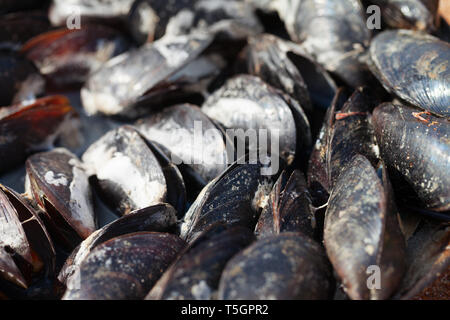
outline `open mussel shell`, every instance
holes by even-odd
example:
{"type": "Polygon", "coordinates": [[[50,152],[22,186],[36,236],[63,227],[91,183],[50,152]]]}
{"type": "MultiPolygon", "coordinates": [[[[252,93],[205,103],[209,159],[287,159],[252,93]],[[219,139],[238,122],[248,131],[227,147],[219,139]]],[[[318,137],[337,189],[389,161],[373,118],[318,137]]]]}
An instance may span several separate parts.
{"type": "Polygon", "coordinates": [[[279,234],[283,232],[299,232],[314,239],[315,231],[314,233],[315,222],[314,211],[304,176],[299,170],[294,170],[290,175],[284,170],[274,185],[267,202],[262,211],[255,229],[255,232],[258,237],[264,237],[279,234]]]}
{"type": "Polygon", "coordinates": [[[187,104],[183,104],[166,108],[160,112],[138,121],[135,126],[147,139],[155,142],[163,146],[170,154],[170,158],[177,164],[184,164],[189,165],[198,177],[206,184],[224,171],[227,167],[228,159],[225,139],[222,133],[210,119],[196,106],[187,104]]]}
{"type": "Polygon", "coordinates": [[[155,283],[174,260],[179,252],[184,248],[185,244],[180,238],[172,234],[151,232],[137,232],[116,237],[97,246],[81,264],[67,284],[67,289],[63,297],[64,300],[92,300],[99,299],[106,300],[139,299],[144,298],[155,283]]]}
{"type": "Polygon", "coordinates": [[[209,300],[213,298],[218,287],[221,274],[226,263],[236,254],[242,250],[252,242],[254,238],[251,231],[245,228],[238,226],[228,228],[221,224],[214,225],[203,233],[188,247],[182,252],[176,262],[169,268],[155,285],[146,298],[153,300],[159,299],[170,300],[209,300]]]}
{"type": "Polygon", "coordinates": [[[66,284],[77,270],[83,261],[95,247],[113,238],[130,233],[143,231],[164,232],[170,231],[177,221],[175,209],[168,204],[157,204],[152,206],[131,212],[131,213],[116,220],[97,230],[84,240],[78,246],[67,259],[58,276],[58,279],[61,284],[66,284]]]}
{"type": "Polygon", "coordinates": [[[352,299],[388,299],[395,291],[401,282],[405,269],[405,242],[399,227],[397,215],[392,192],[386,171],[383,165],[377,171],[363,155],[356,155],[339,177],[331,193],[325,217],[324,240],[327,254],[338,276],[342,282],[346,294],[352,299]],[[377,272],[377,280],[370,279],[370,274],[377,272]]]}
{"type": "Polygon", "coordinates": [[[253,10],[253,6],[248,3],[243,1],[203,0],[191,1],[189,6],[170,19],[166,29],[166,34],[176,35],[192,33],[196,30],[204,30],[216,35],[224,39],[229,39],[238,40],[248,38],[246,37],[260,33],[264,30],[253,10]]]}
{"type": "Polygon", "coordinates": [[[381,156],[387,165],[399,171],[405,179],[412,187],[419,198],[427,208],[438,211],[450,211],[450,191],[448,187],[450,183],[450,128],[448,120],[430,115],[421,115],[422,120],[414,116],[417,110],[404,105],[389,103],[384,103],[375,109],[373,115],[375,129],[381,152],[381,156]]]}
{"type": "Polygon", "coordinates": [[[167,195],[167,182],[162,169],[155,155],[148,146],[148,142],[131,126],[122,126],[107,133],[89,147],[83,155],[82,158],[89,175],[105,202],[121,215],[127,214],[134,210],[141,209],[160,202],[165,202],[167,195]]]}
{"type": "Polygon", "coordinates": [[[363,0],[364,5],[368,6],[373,5],[377,5],[381,11],[382,22],[392,28],[399,29],[412,29],[430,32],[436,30],[438,21],[438,15],[437,15],[439,0],[363,0]]]}
{"type": "Polygon", "coordinates": [[[279,156],[289,164],[293,162],[296,155],[303,155],[311,143],[311,136],[309,122],[301,106],[293,99],[268,85],[255,76],[245,75],[238,75],[229,80],[209,97],[202,106],[202,111],[211,118],[216,120],[229,129],[233,129],[228,135],[240,139],[236,133],[239,128],[248,135],[253,134],[259,146],[251,145],[247,146],[251,150],[256,150],[266,144],[266,150],[273,152],[279,152],[279,156]],[[275,147],[272,151],[270,146],[275,147]]]}
{"type": "Polygon", "coordinates": [[[448,66],[450,58],[450,44],[429,35],[415,31],[405,30],[385,31],[375,37],[370,46],[371,69],[384,87],[404,100],[420,108],[442,116],[450,117],[450,88],[449,84],[450,70],[448,66]]]}
{"type": "Polygon", "coordinates": [[[69,247],[74,247],[83,239],[89,236],[92,232],[96,230],[96,225],[92,200],[92,195],[87,175],[80,161],[76,156],[66,149],[61,148],[57,148],[50,151],[36,154],[28,158],[26,163],[27,177],[27,192],[31,194],[40,207],[45,213],[46,218],[52,231],[69,247]]]}
{"type": "Polygon", "coordinates": [[[232,258],[227,264],[221,278],[219,288],[218,299],[233,300],[247,299],[251,300],[276,299],[284,299],[288,300],[299,299],[328,299],[333,288],[331,268],[323,249],[319,244],[300,233],[289,232],[261,239],[232,258]]]}
{"type": "Polygon", "coordinates": [[[43,274],[44,277],[50,278],[54,275],[55,261],[55,252],[52,241],[49,236],[43,223],[36,212],[27,202],[22,196],[6,186],[0,185],[0,201],[2,209],[0,215],[0,228],[2,236],[0,242],[0,269],[0,273],[10,281],[20,286],[25,288],[32,284],[32,277],[38,274],[43,274]]]}
{"type": "Polygon", "coordinates": [[[101,65],[113,57],[128,50],[131,44],[122,34],[115,29],[100,25],[91,25],[85,25],[80,29],[63,29],[53,30],[39,35],[29,40],[21,49],[21,53],[33,62],[39,69],[41,74],[45,76],[50,87],[55,88],[64,88],[83,84],[89,74],[96,71],[101,65]]]}
{"type": "MultiPolygon", "coordinates": [[[[160,93],[167,94],[177,89],[176,81],[170,81],[170,78],[184,67],[197,58],[212,41],[213,37],[205,33],[195,33],[195,34],[164,38],[118,56],[104,64],[99,70],[90,76],[81,92],[82,103],[88,115],[100,112],[109,115],[120,115],[126,117],[136,116],[139,108],[133,108],[136,104],[155,103],[156,96],[160,93]]],[[[147,110],[151,107],[147,105],[147,110]]]]}
{"type": "Polygon", "coordinates": [[[235,225],[240,225],[253,230],[257,221],[258,216],[277,176],[278,167],[282,165],[279,161],[281,159],[264,159],[250,163],[244,158],[240,158],[234,163],[224,172],[205,186],[189,209],[184,218],[183,224],[181,226],[181,237],[189,242],[196,238],[200,233],[213,224],[218,222],[222,222],[230,226],[235,225]]]}
{"type": "Polygon", "coordinates": [[[23,162],[30,153],[49,148],[58,136],[63,126],[74,119],[75,115],[74,109],[70,106],[67,98],[63,96],[53,96],[39,99],[32,103],[27,105],[16,105],[9,107],[0,109],[0,135],[2,138],[0,142],[0,171],[4,172],[23,162]]]}
{"type": "Polygon", "coordinates": [[[0,91],[0,106],[8,106],[12,104],[20,103],[25,100],[30,100],[43,93],[45,88],[45,81],[37,69],[30,60],[28,60],[14,52],[9,52],[0,52],[0,80],[2,84],[0,91]]]}

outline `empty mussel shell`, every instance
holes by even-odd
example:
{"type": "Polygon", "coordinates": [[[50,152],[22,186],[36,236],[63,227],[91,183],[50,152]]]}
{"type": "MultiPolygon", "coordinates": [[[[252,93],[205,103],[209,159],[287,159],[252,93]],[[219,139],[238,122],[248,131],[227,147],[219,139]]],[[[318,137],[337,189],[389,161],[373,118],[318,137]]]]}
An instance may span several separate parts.
{"type": "Polygon", "coordinates": [[[409,30],[398,30],[394,31],[385,31],[375,37],[370,45],[371,69],[384,87],[404,100],[420,108],[442,116],[450,117],[450,87],[449,83],[450,71],[448,65],[450,58],[450,44],[427,34],[409,30]]]}
{"type": "Polygon", "coordinates": [[[331,193],[325,217],[324,236],[324,242],[328,256],[334,268],[344,287],[344,291],[352,299],[388,299],[395,291],[401,282],[405,268],[405,242],[399,227],[395,205],[393,201],[393,193],[387,176],[386,169],[382,165],[377,172],[370,162],[362,155],[356,155],[339,177],[331,193]]]}
{"type": "Polygon", "coordinates": [[[450,183],[450,125],[448,120],[424,114],[416,118],[417,109],[403,105],[390,103],[384,103],[375,109],[373,115],[375,130],[381,152],[381,156],[388,166],[392,167],[399,171],[405,179],[412,187],[420,199],[427,208],[439,211],[450,211],[450,191],[448,187],[450,183]]]}
{"type": "Polygon", "coordinates": [[[221,278],[219,287],[218,298],[227,300],[246,299],[254,300],[271,299],[283,299],[287,300],[300,299],[310,300],[315,299],[327,299],[333,289],[331,268],[323,249],[319,244],[300,233],[287,232],[276,236],[267,237],[257,241],[231,259],[227,264],[221,278]]]}
{"type": "Polygon", "coordinates": [[[106,300],[135,299],[143,299],[168,266],[173,262],[177,255],[185,245],[184,241],[172,234],[151,232],[137,232],[116,237],[97,246],[81,264],[67,284],[67,289],[62,300],[93,300],[97,299],[106,300]]]}
{"type": "Polygon", "coordinates": [[[188,247],[183,252],[174,264],[169,268],[155,285],[146,298],[153,300],[157,299],[172,300],[208,300],[213,298],[214,294],[218,287],[221,273],[229,259],[242,250],[253,241],[253,236],[250,230],[239,226],[228,228],[221,224],[217,224],[208,229],[201,235],[188,247]]]}

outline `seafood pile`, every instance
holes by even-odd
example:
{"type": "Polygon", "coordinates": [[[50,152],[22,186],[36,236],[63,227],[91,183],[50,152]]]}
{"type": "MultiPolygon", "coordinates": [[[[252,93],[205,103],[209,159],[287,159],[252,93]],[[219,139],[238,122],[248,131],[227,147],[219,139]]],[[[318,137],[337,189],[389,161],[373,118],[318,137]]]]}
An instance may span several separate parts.
{"type": "Polygon", "coordinates": [[[297,0],[0,0],[0,293],[0,299],[149,299],[235,300],[240,299],[450,299],[450,18],[442,0],[297,0]]]}

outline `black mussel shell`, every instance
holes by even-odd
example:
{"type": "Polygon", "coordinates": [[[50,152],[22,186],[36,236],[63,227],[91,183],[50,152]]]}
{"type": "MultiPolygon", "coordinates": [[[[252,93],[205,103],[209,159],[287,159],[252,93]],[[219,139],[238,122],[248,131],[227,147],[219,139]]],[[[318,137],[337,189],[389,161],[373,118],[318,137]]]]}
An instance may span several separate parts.
{"type": "Polygon", "coordinates": [[[0,141],[0,172],[4,172],[24,162],[27,156],[34,151],[40,151],[51,147],[56,138],[57,138],[62,127],[75,118],[75,110],[70,106],[67,98],[63,96],[53,96],[39,99],[32,103],[24,106],[18,105],[0,109],[0,136],[2,137],[0,141]]]}
{"type": "Polygon", "coordinates": [[[53,88],[58,88],[73,87],[83,84],[88,75],[101,67],[101,65],[113,57],[128,50],[131,44],[126,38],[115,29],[100,25],[86,25],[79,29],[63,29],[53,30],[39,35],[29,40],[21,49],[21,53],[34,63],[45,77],[49,86],[53,88]]]}
{"type": "Polygon", "coordinates": [[[294,161],[296,154],[300,156],[304,154],[311,143],[311,136],[309,122],[301,106],[293,99],[268,85],[258,78],[250,75],[239,75],[229,80],[209,97],[202,106],[202,110],[207,115],[223,124],[226,128],[233,129],[229,136],[233,134],[239,139],[237,134],[239,129],[251,134],[253,133],[257,139],[258,146],[250,145],[250,149],[256,150],[266,143],[266,149],[274,153],[278,153],[283,160],[290,164],[294,161]],[[270,145],[279,145],[279,150],[270,150],[270,145]],[[265,139],[261,134],[261,129],[267,130],[265,139]]]}
{"type": "Polygon", "coordinates": [[[273,299],[308,299],[328,299],[333,287],[331,268],[323,249],[319,244],[302,234],[289,232],[259,240],[232,258],[227,264],[221,278],[218,295],[218,299],[234,300],[245,299],[250,300],[273,299]]]}
{"type": "Polygon", "coordinates": [[[256,226],[255,232],[258,237],[264,237],[279,234],[283,232],[299,232],[314,239],[314,233],[315,222],[314,211],[304,176],[299,170],[294,170],[290,175],[284,170],[274,185],[267,202],[262,211],[256,226]]]}
{"type": "Polygon", "coordinates": [[[187,104],[183,104],[167,108],[146,118],[139,120],[135,126],[146,138],[163,146],[170,154],[172,161],[179,165],[184,164],[192,168],[196,175],[206,184],[220,174],[226,169],[228,162],[227,147],[224,135],[208,117],[196,106],[187,104]]]}
{"type": "Polygon", "coordinates": [[[64,300],[106,300],[143,299],[155,283],[174,260],[179,252],[184,248],[185,244],[181,239],[174,235],[165,233],[145,232],[138,232],[120,236],[107,241],[97,246],[81,264],[67,284],[67,289],[63,297],[64,300]]]}
{"type": "Polygon", "coordinates": [[[424,114],[416,116],[419,112],[414,108],[399,104],[385,103],[375,109],[373,115],[375,130],[381,152],[381,156],[387,165],[398,170],[414,190],[419,198],[427,208],[438,211],[450,211],[450,124],[448,120],[424,114]]]}
{"type": "Polygon", "coordinates": [[[381,166],[377,172],[370,162],[362,155],[356,155],[339,177],[331,193],[325,217],[324,242],[328,256],[338,276],[342,282],[346,293],[351,299],[387,299],[393,294],[400,284],[405,268],[405,242],[398,224],[397,212],[393,200],[393,195],[385,168],[381,166]]]}
{"type": "Polygon", "coordinates": [[[213,224],[217,222],[222,222],[228,225],[240,225],[253,230],[257,221],[258,216],[277,176],[277,170],[281,168],[274,167],[284,165],[280,163],[277,164],[273,161],[268,163],[266,160],[257,161],[253,164],[245,161],[246,159],[241,158],[229,167],[226,171],[206,185],[189,209],[184,218],[184,222],[181,226],[181,237],[189,242],[196,238],[200,233],[213,224]]]}
{"type": "Polygon", "coordinates": [[[415,31],[405,30],[385,31],[375,37],[370,45],[371,69],[384,87],[404,100],[420,108],[442,116],[450,117],[450,70],[449,66],[450,56],[450,44],[432,36],[415,31]]]}
{"type": "Polygon", "coordinates": [[[148,142],[131,126],[122,126],[107,133],[88,148],[81,158],[94,184],[105,201],[115,211],[121,215],[127,214],[135,210],[144,208],[156,203],[165,202],[167,195],[167,182],[157,158],[148,146],[148,142]]]}
{"type": "Polygon", "coordinates": [[[135,211],[112,222],[97,230],[82,242],[78,246],[67,259],[58,276],[59,283],[65,284],[68,282],[83,261],[95,247],[113,238],[130,233],[143,231],[164,232],[168,232],[176,223],[176,212],[174,208],[168,204],[158,204],[135,211]]]}
{"type": "Polygon", "coordinates": [[[172,300],[208,300],[213,298],[219,284],[220,276],[225,265],[232,257],[252,242],[254,238],[250,230],[239,226],[228,228],[221,224],[215,225],[208,229],[201,235],[181,254],[179,259],[170,267],[155,285],[146,298],[153,300],[157,299],[172,300]]]}
{"type": "Polygon", "coordinates": [[[96,223],[93,206],[91,189],[89,183],[88,177],[81,162],[76,156],[66,149],[62,148],[56,148],[51,151],[35,154],[27,159],[26,165],[27,175],[27,190],[45,213],[48,222],[51,229],[63,243],[70,247],[74,247],[83,239],[87,238],[92,232],[96,230],[96,223]]]}
{"type": "Polygon", "coordinates": [[[146,104],[146,109],[150,108],[149,103],[155,103],[156,95],[163,93],[165,97],[177,88],[176,81],[170,81],[171,77],[198,57],[212,41],[213,37],[205,33],[196,33],[191,35],[186,35],[164,38],[118,56],[110,60],[97,71],[89,77],[81,92],[82,102],[87,114],[103,113],[107,115],[120,115],[126,117],[135,117],[140,108],[133,108],[138,103],[142,105],[146,104]]]}

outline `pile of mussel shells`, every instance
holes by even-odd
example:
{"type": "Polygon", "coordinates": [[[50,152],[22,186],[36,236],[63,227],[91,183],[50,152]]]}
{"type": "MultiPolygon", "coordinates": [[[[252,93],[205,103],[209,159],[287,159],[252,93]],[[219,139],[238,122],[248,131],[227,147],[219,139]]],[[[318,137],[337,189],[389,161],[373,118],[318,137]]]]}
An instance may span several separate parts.
{"type": "Polygon", "coordinates": [[[157,0],[0,0],[0,299],[198,299],[450,299],[450,16],[444,0],[157,0]]]}

